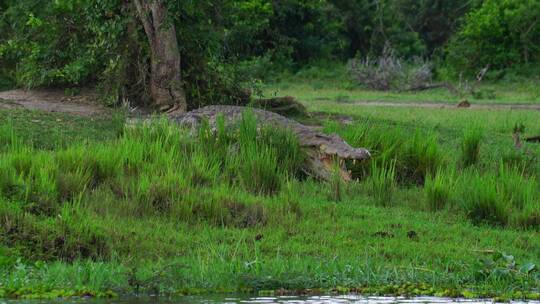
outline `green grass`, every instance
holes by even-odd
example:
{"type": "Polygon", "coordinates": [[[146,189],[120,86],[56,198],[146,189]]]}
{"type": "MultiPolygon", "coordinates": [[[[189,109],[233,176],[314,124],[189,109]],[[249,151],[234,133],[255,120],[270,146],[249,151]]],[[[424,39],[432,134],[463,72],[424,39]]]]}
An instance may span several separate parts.
{"type": "Polygon", "coordinates": [[[434,211],[439,211],[448,208],[454,198],[455,176],[455,172],[450,170],[440,169],[434,174],[427,175],[424,186],[424,192],[426,196],[427,205],[429,210],[434,211]]]}
{"type": "MultiPolygon", "coordinates": [[[[51,149],[60,146],[65,146],[78,141],[98,141],[112,139],[122,132],[124,120],[123,113],[117,113],[111,117],[95,117],[89,118],[70,115],[59,113],[53,113],[45,115],[39,111],[17,110],[10,110],[0,109],[0,126],[12,128],[21,140],[38,148],[51,149]]],[[[0,134],[0,150],[4,145],[4,137],[7,131],[2,131],[0,134]]]]}
{"type": "Polygon", "coordinates": [[[482,139],[483,135],[483,131],[478,127],[470,127],[465,130],[463,137],[462,147],[461,154],[461,166],[467,167],[475,164],[479,161],[480,155],[480,146],[482,139]]]}
{"type": "Polygon", "coordinates": [[[210,292],[263,292],[267,290],[359,292],[381,294],[419,294],[457,296],[501,296],[515,298],[535,298],[540,287],[538,271],[521,271],[530,263],[540,265],[540,241],[537,230],[540,226],[539,146],[525,143],[523,152],[514,150],[511,134],[516,122],[525,124],[527,132],[540,132],[540,112],[436,109],[359,108],[346,104],[320,101],[306,104],[312,110],[352,116],[352,125],[324,122],[325,131],[338,133],[353,145],[368,147],[373,153],[373,162],[348,164],[356,180],[344,185],[336,179],[326,184],[304,177],[299,168],[304,156],[291,134],[264,127],[258,133],[248,113],[238,129],[230,130],[221,125],[214,134],[203,126],[196,137],[163,121],[124,129],[115,121],[21,111],[3,111],[0,126],[0,269],[0,297],[50,297],[84,295],[106,296],[133,292],[175,294],[210,292]],[[482,149],[475,164],[466,169],[459,165],[464,132],[474,123],[485,127],[482,149]],[[498,252],[514,255],[516,267],[499,262],[498,252]]]}
{"type": "Polygon", "coordinates": [[[266,97],[279,96],[293,96],[305,103],[320,102],[352,103],[356,101],[418,102],[445,103],[456,104],[464,99],[476,104],[540,104],[540,79],[517,79],[505,81],[484,81],[476,90],[474,94],[467,94],[463,96],[454,95],[444,88],[415,92],[384,92],[365,89],[352,81],[343,65],[315,66],[303,69],[295,74],[284,74],[263,86],[262,91],[266,97]]]}

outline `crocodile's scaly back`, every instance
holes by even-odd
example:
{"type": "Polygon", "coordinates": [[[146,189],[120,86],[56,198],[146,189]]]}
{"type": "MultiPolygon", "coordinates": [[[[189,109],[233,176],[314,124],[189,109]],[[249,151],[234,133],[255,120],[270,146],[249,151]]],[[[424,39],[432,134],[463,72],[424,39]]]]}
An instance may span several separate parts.
{"type": "Polygon", "coordinates": [[[370,158],[370,152],[363,148],[353,148],[337,135],[327,135],[278,114],[260,109],[242,107],[238,106],[214,105],[201,108],[184,114],[170,117],[175,121],[181,125],[193,128],[198,128],[203,121],[207,120],[211,127],[215,128],[218,117],[223,117],[226,125],[230,126],[235,124],[241,119],[244,112],[249,109],[254,115],[258,123],[271,125],[275,127],[286,129],[292,131],[297,137],[301,146],[305,148],[309,158],[308,163],[309,171],[320,178],[325,179],[329,179],[331,174],[330,170],[331,160],[336,158],[340,160],[365,160],[370,158]]]}

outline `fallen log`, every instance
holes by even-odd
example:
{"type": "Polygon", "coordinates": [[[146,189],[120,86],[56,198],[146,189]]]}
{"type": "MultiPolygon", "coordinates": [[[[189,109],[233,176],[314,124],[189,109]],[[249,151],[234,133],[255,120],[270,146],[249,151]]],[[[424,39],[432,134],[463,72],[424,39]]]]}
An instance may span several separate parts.
{"type": "Polygon", "coordinates": [[[540,135],[536,136],[533,136],[525,138],[526,141],[529,142],[535,142],[540,143],[540,135]]]}
{"type": "MultiPolygon", "coordinates": [[[[306,173],[323,180],[330,180],[332,177],[334,161],[338,161],[341,165],[341,175],[344,180],[350,180],[350,174],[343,165],[344,160],[360,161],[369,159],[371,156],[368,150],[361,148],[353,148],[340,137],[334,134],[330,135],[324,134],[309,127],[275,113],[259,109],[255,109],[249,108],[252,111],[258,123],[265,124],[292,131],[297,137],[301,146],[305,151],[307,155],[307,159],[304,169],[306,173]]],[[[242,117],[242,115],[248,108],[239,106],[214,105],[205,107],[182,114],[178,114],[170,116],[172,120],[183,126],[193,128],[198,128],[203,121],[208,121],[211,128],[215,129],[218,116],[223,116],[226,126],[230,126],[238,122],[242,117]]]]}
{"type": "Polygon", "coordinates": [[[404,90],[405,92],[416,91],[422,91],[434,89],[439,88],[446,88],[451,94],[458,95],[458,91],[452,84],[445,82],[441,83],[421,84],[413,86],[412,86],[404,90]]]}

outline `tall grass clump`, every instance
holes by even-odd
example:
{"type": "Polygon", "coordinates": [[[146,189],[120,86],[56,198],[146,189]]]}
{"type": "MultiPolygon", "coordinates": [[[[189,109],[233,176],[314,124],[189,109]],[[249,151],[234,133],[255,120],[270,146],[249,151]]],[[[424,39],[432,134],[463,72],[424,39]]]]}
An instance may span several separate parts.
{"type": "Polygon", "coordinates": [[[463,138],[461,148],[461,165],[465,168],[477,164],[480,158],[480,145],[483,138],[483,130],[478,127],[469,127],[464,131],[463,138]]]}
{"type": "Polygon", "coordinates": [[[445,209],[452,201],[453,196],[454,192],[454,184],[455,184],[453,171],[448,171],[439,169],[435,174],[428,174],[426,177],[423,189],[427,202],[429,210],[433,211],[437,211],[445,209]]]}
{"type": "Polygon", "coordinates": [[[396,187],[395,161],[388,162],[384,162],[380,165],[378,165],[374,162],[372,162],[371,169],[371,174],[368,180],[368,184],[370,187],[371,193],[374,197],[377,204],[384,206],[390,206],[392,202],[393,193],[396,187]]]}
{"type": "Polygon", "coordinates": [[[540,196],[538,183],[534,177],[528,177],[523,171],[513,167],[507,167],[502,162],[498,171],[492,171],[480,172],[476,170],[466,170],[459,180],[455,198],[461,202],[460,206],[465,213],[474,223],[479,224],[484,223],[499,226],[510,226],[518,228],[540,228],[540,196]]]}
{"type": "Polygon", "coordinates": [[[513,167],[508,167],[501,163],[498,174],[500,185],[500,191],[505,200],[511,204],[512,208],[510,224],[516,228],[531,229],[540,229],[540,200],[539,185],[535,177],[530,177],[526,176],[525,170],[513,167]]]}
{"type": "Polygon", "coordinates": [[[416,129],[414,136],[409,140],[407,140],[401,148],[396,156],[397,161],[398,161],[396,170],[398,173],[399,180],[404,183],[410,183],[420,185],[424,184],[426,176],[430,174],[434,175],[438,169],[444,164],[444,156],[438,145],[437,137],[432,134],[425,134],[416,129]]]}
{"type": "Polygon", "coordinates": [[[299,176],[305,158],[305,154],[300,147],[297,138],[289,131],[274,128],[271,126],[259,126],[257,122],[256,117],[252,112],[247,111],[243,113],[242,118],[238,126],[238,134],[237,141],[228,151],[232,151],[236,150],[236,154],[229,159],[228,167],[230,171],[236,172],[241,185],[247,190],[254,193],[269,195],[277,193],[286,178],[290,177],[299,176]]]}
{"type": "Polygon", "coordinates": [[[300,178],[303,177],[303,171],[302,169],[307,156],[300,146],[298,138],[290,130],[280,129],[265,124],[260,130],[260,135],[257,141],[261,144],[270,148],[275,151],[278,166],[287,173],[290,177],[296,177],[300,178]]]}
{"type": "Polygon", "coordinates": [[[517,168],[507,167],[502,164],[500,164],[498,175],[498,179],[500,184],[500,191],[502,195],[515,209],[521,210],[527,206],[531,205],[535,202],[538,189],[538,184],[535,177],[527,177],[524,172],[524,171],[517,168]]]}
{"type": "Polygon", "coordinates": [[[7,157],[2,157],[4,158],[0,158],[0,197],[4,197],[10,199],[20,194],[23,189],[23,182],[22,178],[18,175],[16,170],[11,165],[7,157]]]}
{"type": "MultiPolygon", "coordinates": [[[[395,160],[395,170],[396,180],[402,184],[422,185],[425,179],[428,174],[434,174],[439,167],[443,166],[446,161],[444,153],[439,147],[438,138],[433,133],[420,131],[420,129],[405,131],[399,128],[386,126],[382,127],[367,120],[360,123],[348,126],[343,126],[336,123],[327,123],[325,127],[325,132],[334,132],[338,134],[354,147],[365,147],[371,152],[373,157],[372,161],[376,162],[379,166],[388,160],[395,160]],[[410,131],[414,132],[412,137],[409,135],[410,131]]],[[[368,175],[371,168],[366,162],[361,162],[356,164],[348,164],[354,178],[362,178],[368,175]]]]}
{"type": "Polygon", "coordinates": [[[513,213],[511,217],[511,223],[513,227],[524,229],[531,229],[540,230],[540,203],[537,201],[526,205],[522,210],[513,213]]]}
{"type": "Polygon", "coordinates": [[[275,194],[280,190],[283,176],[283,170],[279,168],[277,158],[274,151],[267,147],[258,147],[255,145],[246,145],[241,148],[242,150],[234,166],[237,167],[237,171],[239,175],[240,181],[244,188],[250,192],[268,195],[275,194]]]}
{"type": "Polygon", "coordinates": [[[468,218],[476,224],[488,224],[498,226],[506,226],[508,222],[511,209],[509,204],[499,195],[497,181],[495,176],[488,174],[481,175],[476,171],[470,171],[464,176],[460,182],[463,189],[460,194],[462,207],[468,218]]]}
{"type": "Polygon", "coordinates": [[[111,249],[108,241],[110,237],[105,234],[103,227],[99,225],[95,218],[90,218],[88,214],[82,210],[75,201],[63,205],[54,216],[35,215],[22,210],[18,204],[10,202],[3,202],[0,197],[0,226],[1,244],[14,248],[20,248],[22,256],[36,260],[54,260],[58,259],[70,261],[87,258],[94,259],[105,259],[110,257],[111,249]]]}
{"type": "Polygon", "coordinates": [[[342,164],[338,161],[334,161],[332,168],[332,172],[331,179],[328,184],[330,189],[329,199],[333,201],[340,202],[343,198],[343,191],[345,186],[344,183],[342,169],[342,164]]]}
{"type": "Polygon", "coordinates": [[[14,128],[13,121],[10,119],[8,119],[4,122],[0,123],[0,152],[5,151],[14,150],[21,146],[22,144],[14,128]]]}

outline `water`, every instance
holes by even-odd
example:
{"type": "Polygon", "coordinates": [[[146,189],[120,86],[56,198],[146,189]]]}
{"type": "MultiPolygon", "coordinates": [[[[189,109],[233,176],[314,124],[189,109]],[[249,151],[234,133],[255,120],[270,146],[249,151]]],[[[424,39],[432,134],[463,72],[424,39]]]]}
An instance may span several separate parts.
{"type": "MultiPolygon", "coordinates": [[[[394,297],[370,297],[354,295],[332,296],[311,296],[307,297],[297,296],[255,297],[243,296],[218,295],[214,296],[193,296],[166,298],[162,297],[127,297],[115,299],[109,299],[105,300],[93,299],[55,300],[0,300],[0,304],[33,304],[50,303],[65,304],[69,303],[80,304],[148,304],[156,303],[167,304],[182,304],[186,303],[203,304],[214,304],[221,303],[234,304],[269,303],[302,304],[331,303],[389,304],[402,304],[419,303],[423,304],[434,303],[453,303],[482,304],[493,303],[492,300],[477,300],[455,299],[432,297],[418,297],[414,298],[394,297]]],[[[515,301],[514,303],[531,303],[540,304],[538,301],[525,302],[515,301]]]]}

